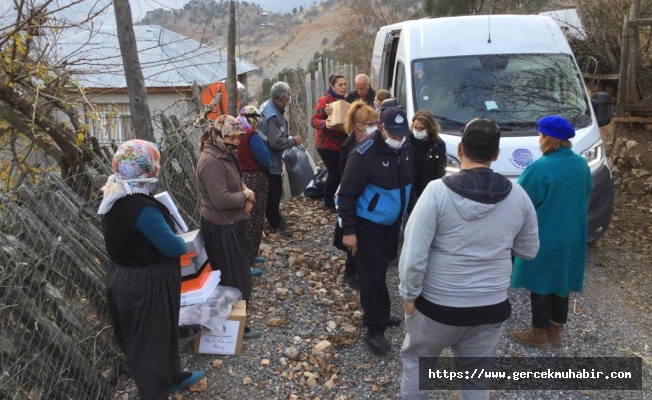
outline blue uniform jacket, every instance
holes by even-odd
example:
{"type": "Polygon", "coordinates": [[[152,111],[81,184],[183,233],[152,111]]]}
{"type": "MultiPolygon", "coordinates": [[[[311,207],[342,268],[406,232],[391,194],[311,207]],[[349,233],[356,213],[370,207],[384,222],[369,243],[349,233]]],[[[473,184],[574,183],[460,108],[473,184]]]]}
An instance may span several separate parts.
{"type": "Polygon", "coordinates": [[[337,201],[338,211],[344,235],[355,234],[356,218],[363,218],[379,225],[389,226],[399,221],[407,208],[410,196],[411,184],[413,180],[413,163],[411,159],[413,155],[411,145],[406,141],[398,151],[387,146],[380,132],[376,132],[361,140],[351,149],[342,178],[337,201]]]}

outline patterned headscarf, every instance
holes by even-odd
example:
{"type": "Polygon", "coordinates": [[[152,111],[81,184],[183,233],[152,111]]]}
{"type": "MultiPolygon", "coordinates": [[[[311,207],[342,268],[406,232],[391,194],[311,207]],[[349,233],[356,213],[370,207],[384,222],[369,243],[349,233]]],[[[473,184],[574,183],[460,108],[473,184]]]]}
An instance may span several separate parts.
{"type": "Polygon", "coordinates": [[[159,171],[160,155],[157,145],[147,141],[135,139],[125,142],[120,146],[114,156],[112,163],[112,168],[113,174],[108,178],[107,182],[103,188],[103,199],[98,210],[98,214],[104,214],[109,212],[115,202],[121,198],[131,194],[138,193],[148,194],[154,190],[156,184],[159,171]]]}
{"type": "Polygon", "coordinates": [[[237,119],[247,134],[251,133],[257,130],[259,125],[262,120],[262,115],[258,109],[253,106],[249,105],[242,108],[240,112],[240,115],[237,119]]]}
{"type": "Polygon", "coordinates": [[[204,135],[206,136],[205,142],[218,148],[225,152],[229,153],[231,152],[224,144],[223,138],[231,134],[231,133],[244,134],[245,132],[241,125],[235,117],[228,115],[220,115],[215,121],[214,126],[208,126],[204,135]]]}

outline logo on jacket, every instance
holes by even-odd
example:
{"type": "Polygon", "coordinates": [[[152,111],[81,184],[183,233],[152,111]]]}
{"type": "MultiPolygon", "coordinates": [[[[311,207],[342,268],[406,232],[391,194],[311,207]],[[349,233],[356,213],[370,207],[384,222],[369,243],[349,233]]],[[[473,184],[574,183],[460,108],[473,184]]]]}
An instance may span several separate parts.
{"type": "Polygon", "coordinates": [[[389,161],[383,161],[382,163],[384,167],[388,167],[389,165],[389,161]]]}
{"type": "Polygon", "coordinates": [[[527,149],[516,149],[512,154],[510,161],[514,166],[520,169],[525,169],[528,165],[532,163],[533,159],[533,153],[527,149]]]}

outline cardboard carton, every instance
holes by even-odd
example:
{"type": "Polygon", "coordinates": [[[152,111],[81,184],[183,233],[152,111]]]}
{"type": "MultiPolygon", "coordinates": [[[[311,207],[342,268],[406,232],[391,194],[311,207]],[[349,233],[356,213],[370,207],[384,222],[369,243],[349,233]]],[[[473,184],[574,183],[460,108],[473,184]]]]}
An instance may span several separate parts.
{"type": "Polygon", "coordinates": [[[204,245],[204,241],[199,229],[191,232],[182,233],[177,236],[181,237],[184,240],[188,248],[188,253],[182,255],[180,261],[182,276],[186,276],[195,274],[200,271],[202,267],[206,264],[208,260],[204,245]]]}
{"type": "Polygon", "coordinates": [[[194,354],[239,355],[241,350],[245,325],[246,325],[246,302],[240,299],[234,306],[228,318],[224,324],[224,330],[221,335],[216,334],[206,330],[202,330],[201,336],[194,341],[194,354]]]}
{"type": "Polygon", "coordinates": [[[187,232],[188,228],[185,222],[181,216],[179,212],[177,207],[172,198],[167,191],[154,195],[157,200],[166,206],[174,219],[177,233],[187,232]]]}
{"type": "Polygon", "coordinates": [[[192,290],[181,294],[181,299],[180,306],[182,307],[206,302],[212,293],[214,292],[220,281],[221,275],[221,271],[217,270],[215,271],[211,271],[209,266],[205,267],[210,270],[210,275],[201,288],[196,290],[192,290]]]}
{"type": "Polygon", "coordinates": [[[333,110],[329,116],[328,121],[331,126],[331,128],[339,131],[344,132],[345,131],[344,126],[346,114],[351,106],[351,104],[343,100],[339,100],[330,104],[333,110]]]}

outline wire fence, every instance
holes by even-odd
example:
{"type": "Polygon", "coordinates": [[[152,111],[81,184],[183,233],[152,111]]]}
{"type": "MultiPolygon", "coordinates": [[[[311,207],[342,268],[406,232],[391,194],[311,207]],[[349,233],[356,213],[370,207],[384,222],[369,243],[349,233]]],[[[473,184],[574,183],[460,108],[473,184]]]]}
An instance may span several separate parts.
{"type": "MultiPolygon", "coordinates": [[[[112,149],[104,148],[101,157],[83,173],[63,180],[58,173],[47,173],[38,184],[26,183],[13,192],[0,192],[0,379],[0,399],[109,399],[128,379],[125,357],[115,344],[104,292],[107,256],[97,210],[101,197],[101,188],[108,175],[112,149]]],[[[181,127],[175,119],[162,119],[168,127],[159,144],[162,152],[159,191],[168,191],[175,200],[183,217],[191,230],[199,227],[199,196],[194,173],[198,152],[199,129],[181,127]]]]}
{"type": "MultiPolygon", "coordinates": [[[[98,158],[81,173],[64,179],[56,172],[45,173],[39,183],[25,183],[13,192],[0,191],[0,399],[24,400],[45,399],[112,399],[116,390],[124,386],[129,379],[125,357],[116,345],[104,293],[107,256],[97,210],[101,197],[101,189],[110,173],[110,161],[115,147],[105,146],[97,152],[98,158]]],[[[161,152],[161,170],[158,183],[158,192],[167,191],[176,203],[190,230],[199,228],[200,198],[194,171],[199,157],[198,141],[204,126],[196,126],[190,121],[160,114],[156,119],[164,131],[159,144],[161,152]]],[[[348,83],[352,82],[356,71],[349,67],[341,67],[325,61],[323,68],[308,76],[300,88],[293,89],[300,94],[289,109],[288,117],[292,131],[303,136],[315,160],[314,131],[309,123],[314,105],[324,90],[326,81],[331,72],[346,73],[348,83]]]]}

